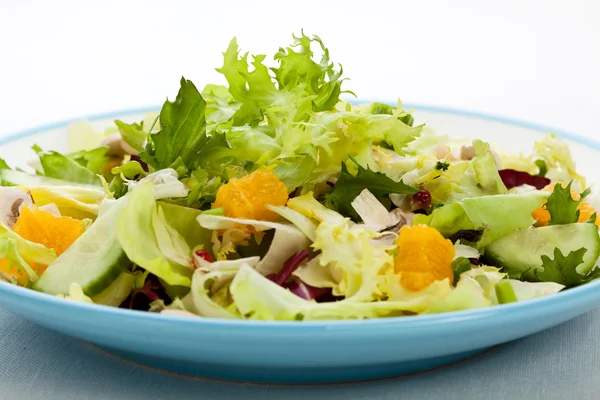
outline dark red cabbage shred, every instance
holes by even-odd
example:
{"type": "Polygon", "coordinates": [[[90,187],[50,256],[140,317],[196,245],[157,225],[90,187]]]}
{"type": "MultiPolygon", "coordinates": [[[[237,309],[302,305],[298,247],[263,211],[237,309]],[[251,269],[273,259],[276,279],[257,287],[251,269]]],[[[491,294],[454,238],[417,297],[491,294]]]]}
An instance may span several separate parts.
{"type": "Polygon", "coordinates": [[[300,250],[288,259],[284,264],[279,272],[267,275],[266,278],[283,287],[289,290],[296,295],[304,299],[321,301],[321,299],[328,301],[336,301],[337,299],[333,297],[329,288],[316,288],[305,283],[297,277],[292,277],[292,273],[309,257],[309,252],[306,250],[300,250]]]}
{"type": "Polygon", "coordinates": [[[543,189],[545,187],[551,183],[550,179],[540,176],[535,176],[523,171],[519,171],[512,169],[504,169],[499,171],[498,171],[501,178],[503,182],[507,189],[509,189],[520,186],[526,184],[534,187],[539,190],[543,189]]]}
{"type": "Polygon", "coordinates": [[[155,275],[149,274],[146,279],[142,288],[136,290],[121,304],[120,308],[128,308],[134,310],[148,311],[152,302],[161,299],[166,300],[168,297],[164,289],[155,275]]]}
{"type": "Polygon", "coordinates": [[[306,250],[300,250],[288,259],[284,264],[279,272],[277,273],[267,275],[266,277],[274,282],[279,285],[283,285],[285,281],[287,281],[292,274],[302,263],[309,256],[309,252],[306,250]]]}
{"type": "Polygon", "coordinates": [[[138,162],[142,168],[145,172],[149,172],[149,168],[147,164],[137,155],[131,155],[130,158],[131,156],[130,160],[133,161],[138,162]]]}
{"type": "Polygon", "coordinates": [[[317,299],[331,292],[330,288],[317,288],[309,285],[301,281],[300,279],[295,278],[282,285],[296,295],[306,300],[310,300],[317,299]]]}
{"type": "Polygon", "coordinates": [[[454,243],[458,240],[464,240],[470,242],[476,242],[480,240],[483,234],[483,230],[461,230],[448,237],[448,239],[454,243]]]}

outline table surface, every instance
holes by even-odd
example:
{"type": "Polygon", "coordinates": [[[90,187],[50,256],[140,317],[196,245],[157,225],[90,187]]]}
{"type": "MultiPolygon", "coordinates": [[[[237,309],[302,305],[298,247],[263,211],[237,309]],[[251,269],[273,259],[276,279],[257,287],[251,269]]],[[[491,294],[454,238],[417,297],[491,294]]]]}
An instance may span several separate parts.
{"type": "Polygon", "coordinates": [[[600,372],[600,350],[597,337],[600,330],[600,309],[547,331],[491,349],[476,357],[444,368],[397,378],[355,384],[298,386],[260,385],[222,382],[166,373],[119,359],[85,343],[39,327],[0,309],[0,398],[8,400],[95,400],[103,399],[146,400],[154,398],[183,400],[192,399],[243,399],[247,400],[268,399],[344,399],[348,400],[427,399],[512,399],[544,400],[573,398],[597,399],[600,391],[600,380],[596,378],[600,372]]]}
{"type": "MultiPolygon", "coordinates": [[[[235,34],[241,47],[254,53],[273,53],[278,46],[290,43],[292,31],[320,35],[330,49],[333,61],[340,61],[351,80],[346,85],[364,99],[393,99],[399,96],[406,102],[452,107],[513,117],[597,138],[600,103],[599,1],[573,0],[567,7],[559,0],[449,1],[380,1],[374,6],[362,1],[325,2],[321,0],[306,0],[286,6],[272,1],[229,0],[225,8],[221,2],[110,0],[104,2],[0,0],[2,61],[0,67],[0,136],[48,123],[97,113],[158,104],[175,95],[181,74],[200,85],[220,79],[213,68],[221,65],[221,53],[235,34]]],[[[598,398],[600,363],[600,310],[553,329],[494,349],[473,359],[445,368],[395,379],[348,385],[284,387],[226,383],[167,374],[119,360],[86,344],[33,325],[0,309],[0,400],[169,399],[296,399],[312,398],[375,399],[559,399],[575,396],[585,399],[598,398]]]]}

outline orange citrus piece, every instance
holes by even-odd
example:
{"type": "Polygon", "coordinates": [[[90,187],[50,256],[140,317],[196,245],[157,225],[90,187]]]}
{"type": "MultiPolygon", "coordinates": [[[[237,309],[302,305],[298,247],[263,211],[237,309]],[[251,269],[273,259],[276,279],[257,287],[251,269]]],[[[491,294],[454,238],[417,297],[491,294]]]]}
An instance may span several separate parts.
{"type": "Polygon", "coordinates": [[[435,229],[425,225],[408,226],[406,225],[401,228],[397,242],[398,252],[395,258],[395,271],[400,274],[400,283],[406,290],[418,291],[426,288],[435,281],[446,279],[452,282],[454,277],[451,265],[455,255],[455,249],[451,241],[445,238],[435,229]]]}
{"type": "MultiPolygon", "coordinates": [[[[0,259],[0,273],[5,276],[11,277],[15,279],[18,285],[23,286],[29,281],[29,277],[26,271],[24,270],[19,271],[17,266],[12,264],[9,260],[5,259],[0,259]]],[[[43,265],[39,264],[30,264],[30,266],[39,276],[46,270],[48,266],[43,265]]]]}
{"type": "MultiPolygon", "coordinates": [[[[45,246],[54,249],[57,255],[61,254],[82,234],[82,226],[81,221],[68,217],[57,217],[50,213],[36,208],[23,207],[17,221],[13,227],[13,231],[25,239],[45,246]]],[[[16,280],[18,284],[23,285],[27,282],[28,278],[26,271],[18,271],[16,266],[12,265],[11,261],[4,259],[0,259],[0,270],[6,275],[11,276],[16,280]]],[[[30,267],[40,275],[47,269],[47,265],[35,264],[30,264],[30,267]]]]}
{"type": "Polygon", "coordinates": [[[82,226],[81,221],[70,217],[59,217],[55,216],[49,212],[33,208],[23,207],[17,221],[13,227],[13,231],[25,239],[33,242],[38,243],[55,250],[57,256],[63,253],[82,233],[82,226]]]}
{"type": "MultiPolygon", "coordinates": [[[[543,208],[544,205],[542,205],[532,213],[532,217],[536,220],[535,226],[548,226],[550,219],[550,215],[548,211],[543,208]]],[[[591,205],[590,203],[585,200],[579,205],[578,209],[580,212],[578,222],[585,222],[589,220],[596,211],[591,205]]],[[[574,190],[571,190],[571,197],[575,200],[580,200],[580,193],[574,190]]],[[[552,192],[556,183],[552,184],[548,185],[542,190],[552,192]]],[[[596,217],[595,224],[600,227],[600,220],[596,217]]],[[[566,188],[567,184],[561,183],[562,187],[566,188]]]]}
{"type": "Polygon", "coordinates": [[[272,171],[268,169],[262,169],[253,172],[250,174],[238,179],[234,178],[220,187],[217,193],[215,202],[213,203],[212,208],[223,208],[224,215],[228,217],[235,218],[273,221],[277,219],[278,215],[264,207],[267,205],[281,206],[285,205],[288,199],[288,193],[285,184],[280,181],[278,176],[272,171]]]}

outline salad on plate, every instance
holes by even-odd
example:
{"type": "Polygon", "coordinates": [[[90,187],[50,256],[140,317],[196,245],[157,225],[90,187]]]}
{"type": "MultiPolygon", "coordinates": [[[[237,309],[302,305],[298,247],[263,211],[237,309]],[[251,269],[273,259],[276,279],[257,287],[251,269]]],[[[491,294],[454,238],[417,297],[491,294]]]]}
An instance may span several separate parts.
{"type": "Polygon", "coordinates": [[[160,313],[201,317],[264,320],[364,319],[429,314],[488,307],[552,295],[599,278],[600,226],[585,178],[578,174],[566,142],[551,134],[535,143],[529,154],[503,154],[481,140],[449,137],[415,121],[399,100],[395,105],[375,102],[358,105],[341,99],[348,92],[341,67],[331,62],[329,51],[320,38],[301,33],[290,47],[280,48],[272,58],[240,52],[235,37],[223,55],[223,65],[216,70],[225,77],[224,84],[208,84],[201,90],[183,77],[176,97],[138,121],[117,120],[102,133],[84,121],[68,127],[69,151],[62,153],[34,145],[35,158],[28,162],[30,172],[0,162],[0,280],[69,300],[160,313]]]}

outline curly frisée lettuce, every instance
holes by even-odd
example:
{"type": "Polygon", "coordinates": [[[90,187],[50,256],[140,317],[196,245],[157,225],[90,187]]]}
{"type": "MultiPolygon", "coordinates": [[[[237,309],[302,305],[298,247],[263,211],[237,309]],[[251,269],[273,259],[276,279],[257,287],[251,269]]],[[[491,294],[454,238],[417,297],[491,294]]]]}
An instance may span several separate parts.
{"type": "Polygon", "coordinates": [[[158,109],[134,121],[119,119],[102,131],[85,121],[69,125],[66,153],[34,145],[30,171],[12,168],[0,158],[0,183],[7,194],[0,197],[0,280],[73,301],[190,317],[288,321],[406,317],[491,307],[543,297],[586,284],[599,277],[600,239],[594,189],[588,188],[565,141],[552,135],[536,142],[529,154],[509,154],[482,140],[451,137],[418,120],[401,102],[354,104],[342,98],[353,96],[343,69],[320,37],[301,33],[269,55],[242,51],[235,37],[230,42],[217,69],[222,81],[199,86],[181,76],[177,93],[158,109]],[[46,217],[57,221],[51,233],[44,229],[46,217]]]}

